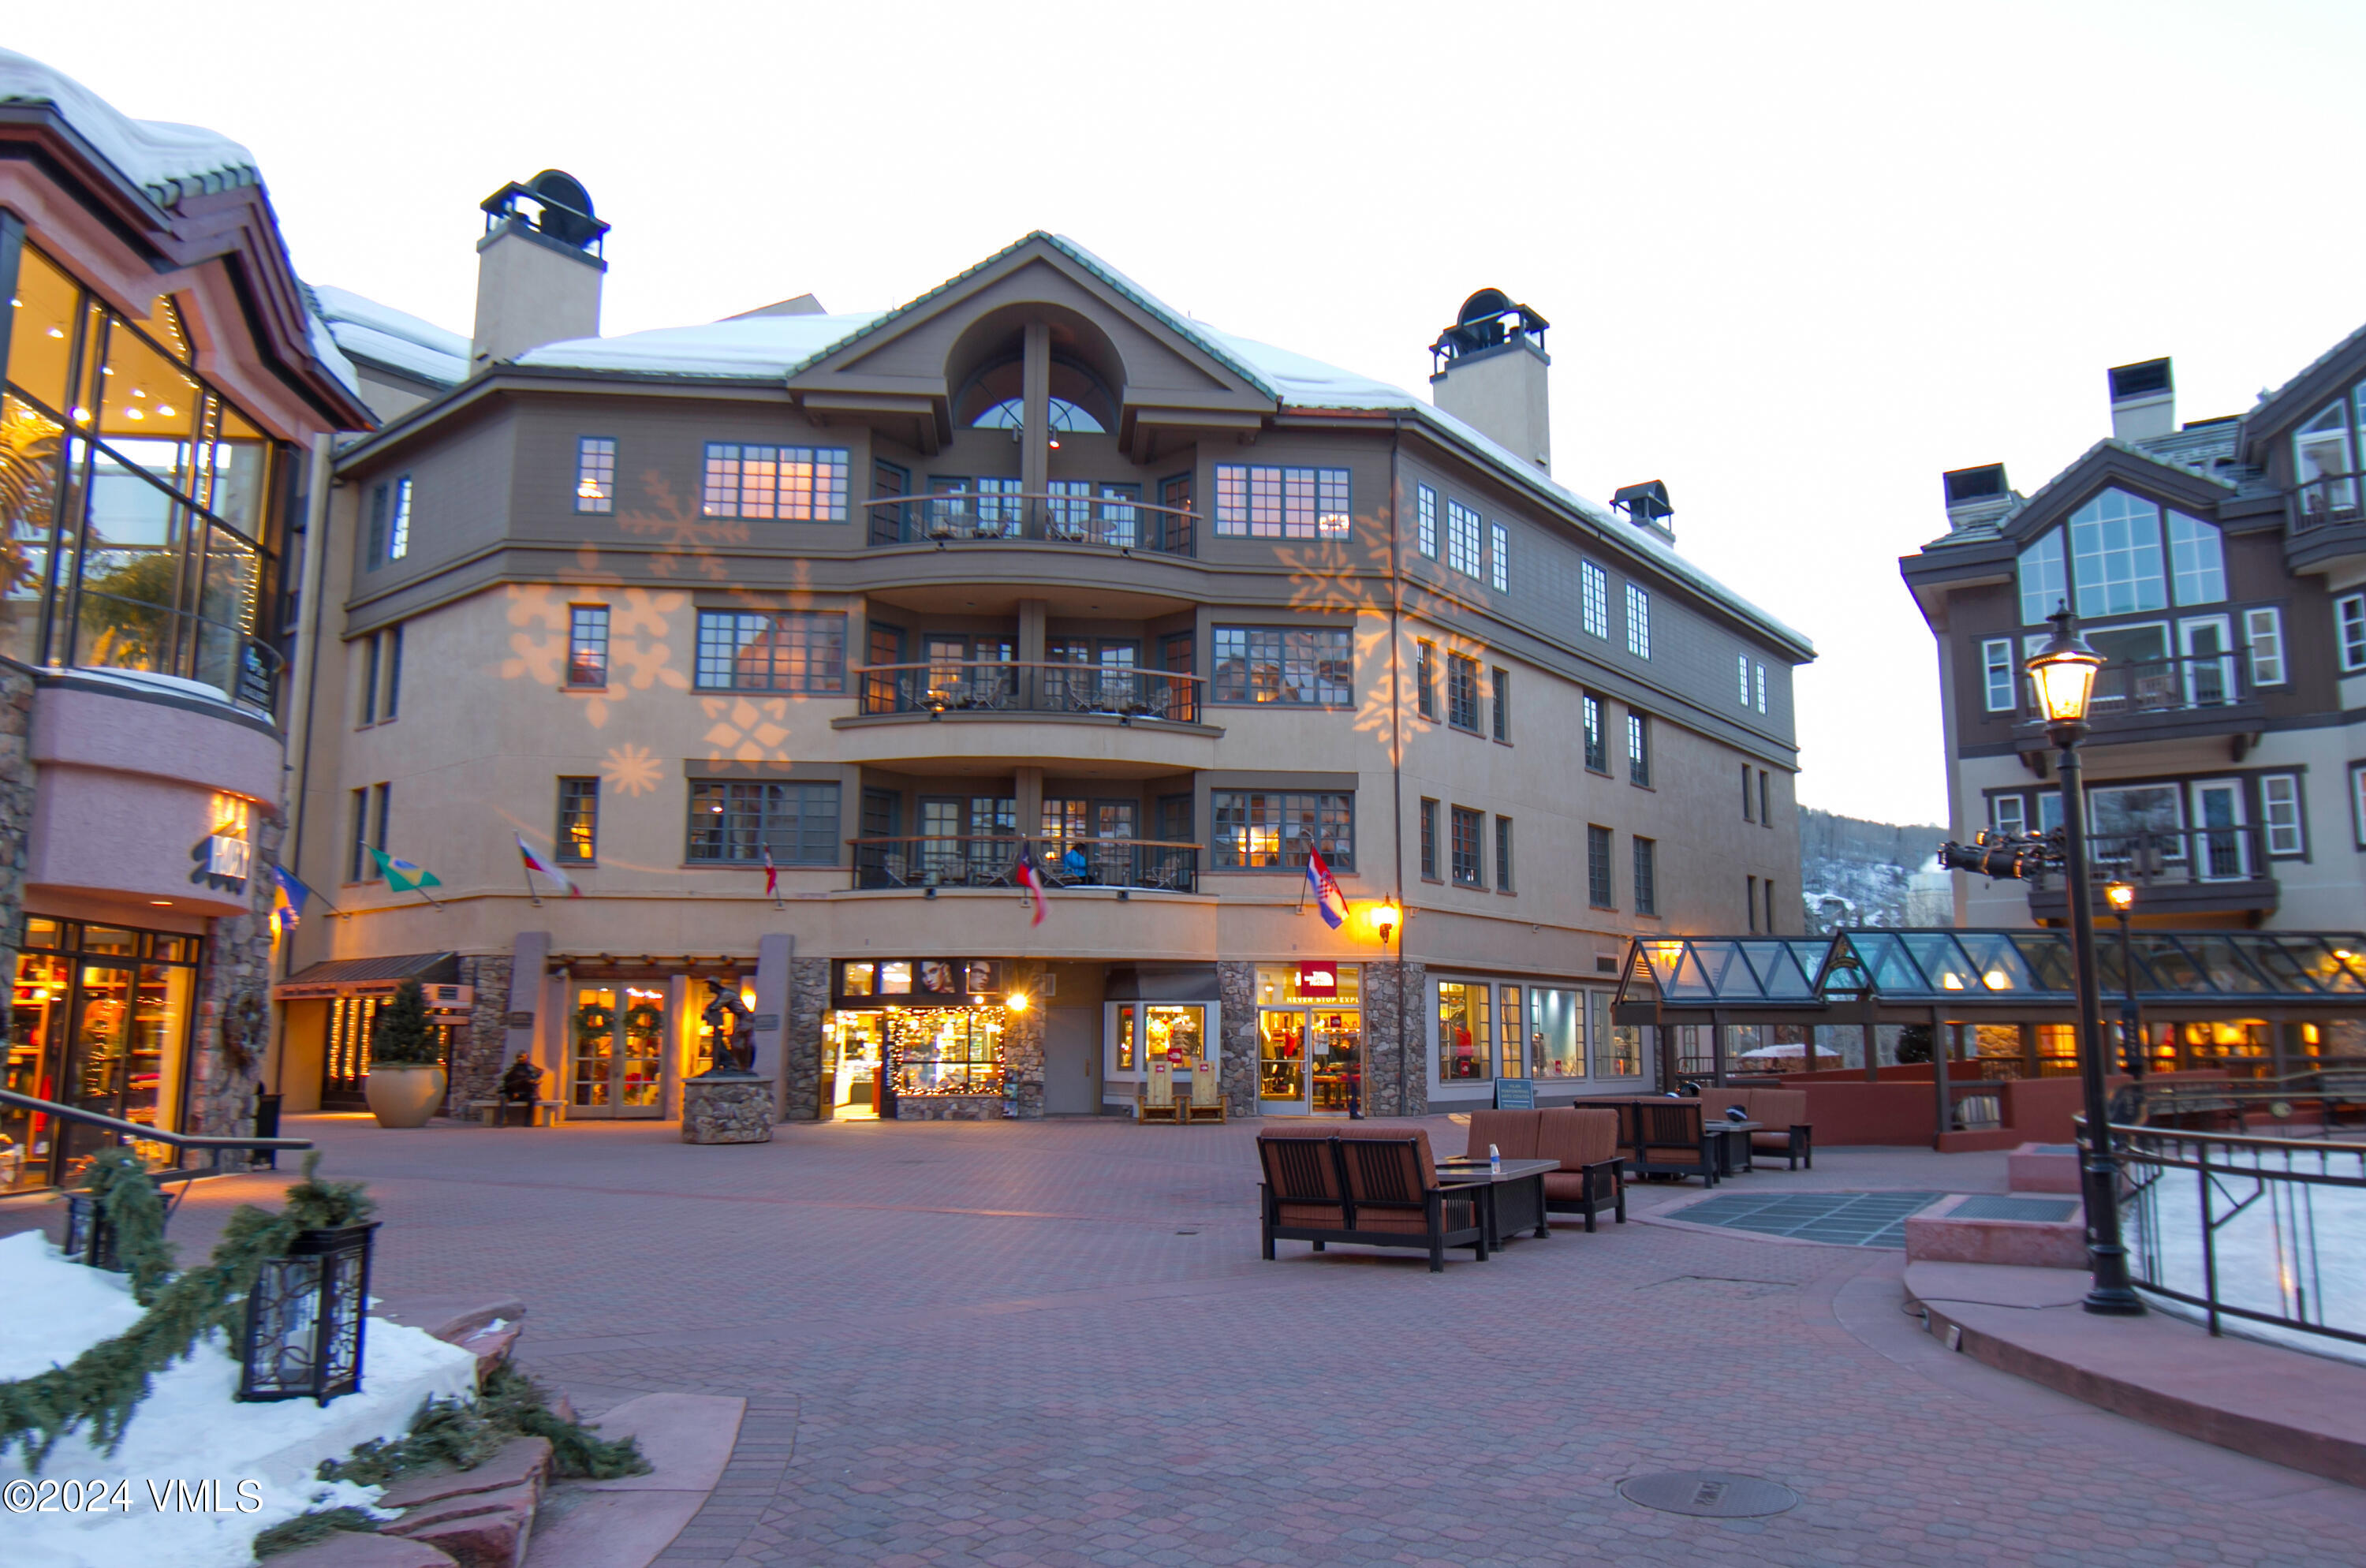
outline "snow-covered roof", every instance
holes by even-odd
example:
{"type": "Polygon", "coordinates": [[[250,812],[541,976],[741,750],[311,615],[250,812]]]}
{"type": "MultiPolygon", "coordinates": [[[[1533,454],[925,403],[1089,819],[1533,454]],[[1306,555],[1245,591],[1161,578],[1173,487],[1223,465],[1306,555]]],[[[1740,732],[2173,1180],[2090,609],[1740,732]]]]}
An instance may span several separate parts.
{"type": "Polygon", "coordinates": [[[377,362],[445,388],[456,386],[468,378],[470,349],[469,339],[421,319],[333,286],[308,284],[308,288],[336,344],[354,356],[377,362]]]}
{"type": "Polygon", "coordinates": [[[15,51],[0,49],[0,103],[39,103],[51,105],[76,133],[130,182],[144,188],[160,206],[170,208],[186,195],[260,183],[260,175],[253,153],[242,144],[206,129],[184,124],[132,119],[64,73],[15,51]]]}
{"type": "Polygon", "coordinates": [[[535,348],[517,356],[516,363],[524,367],[777,381],[881,319],[881,311],[837,315],[765,316],[737,318],[694,326],[654,329],[613,337],[568,340],[535,348]]]}

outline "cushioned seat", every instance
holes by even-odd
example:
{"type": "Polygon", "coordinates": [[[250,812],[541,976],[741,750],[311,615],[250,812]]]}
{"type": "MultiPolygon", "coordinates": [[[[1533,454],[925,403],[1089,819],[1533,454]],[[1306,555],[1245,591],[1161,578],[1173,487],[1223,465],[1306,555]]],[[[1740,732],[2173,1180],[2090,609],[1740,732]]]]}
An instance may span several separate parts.
{"type": "Polygon", "coordinates": [[[1602,1108],[1554,1108],[1538,1112],[1537,1157],[1557,1160],[1560,1169],[1547,1174],[1544,1181],[1547,1212],[1581,1213],[1587,1232],[1595,1230],[1595,1216],[1605,1205],[1613,1207],[1619,1224],[1625,1221],[1623,1161],[1617,1146],[1620,1121],[1617,1111],[1602,1108]]]}
{"type": "Polygon", "coordinates": [[[1468,1246],[1484,1261],[1488,1248],[1477,1205],[1469,1195],[1456,1196],[1440,1186],[1425,1130],[1416,1128],[1370,1128],[1346,1136],[1316,1123],[1265,1131],[1256,1141],[1266,1179],[1261,1190],[1263,1256],[1273,1260],[1277,1238],[1306,1239],[1320,1252],[1331,1240],[1424,1248],[1429,1253],[1431,1271],[1442,1271],[1446,1247],[1468,1246]]]}
{"type": "Polygon", "coordinates": [[[1546,1113],[1537,1110],[1502,1110],[1489,1109],[1471,1111],[1465,1156],[1474,1158],[1485,1158],[1492,1144],[1504,1159],[1529,1159],[1552,1156],[1539,1155],[1538,1144],[1539,1119],[1546,1113]]]}

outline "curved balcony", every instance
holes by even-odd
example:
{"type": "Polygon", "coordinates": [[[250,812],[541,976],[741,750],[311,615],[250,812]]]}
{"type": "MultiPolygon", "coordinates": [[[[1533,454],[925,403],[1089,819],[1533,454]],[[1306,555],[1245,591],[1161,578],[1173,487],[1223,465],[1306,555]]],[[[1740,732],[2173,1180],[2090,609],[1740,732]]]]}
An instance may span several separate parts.
{"type": "Polygon", "coordinates": [[[1197,725],[1201,715],[1203,679],[1189,674],[1073,662],[942,661],[857,667],[861,715],[1059,715],[1108,716],[1128,724],[1137,721],[1197,725]]]}
{"type": "Polygon", "coordinates": [[[854,667],[858,713],[831,722],[845,737],[845,760],[880,764],[941,758],[980,765],[1018,766],[1052,759],[1091,762],[1112,770],[1107,776],[1127,776],[1211,767],[1223,729],[1202,722],[1206,710],[1202,679],[1179,673],[1064,662],[941,661],[854,667]]]}
{"type": "Polygon", "coordinates": [[[1090,481],[1056,481],[1050,492],[965,489],[920,497],[879,497],[862,503],[869,518],[866,537],[873,546],[934,543],[941,548],[954,542],[1030,542],[1108,548],[1129,554],[1137,550],[1188,558],[1193,556],[1200,518],[1188,510],[1147,502],[1090,481]]]}
{"type": "Polygon", "coordinates": [[[1200,846],[1193,843],[1115,838],[1052,840],[1008,837],[920,836],[851,840],[854,890],[911,888],[932,894],[939,889],[1016,889],[1021,862],[1033,864],[1046,889],[1095,888],[1185,893],[1195,892],[1200,846]]]}

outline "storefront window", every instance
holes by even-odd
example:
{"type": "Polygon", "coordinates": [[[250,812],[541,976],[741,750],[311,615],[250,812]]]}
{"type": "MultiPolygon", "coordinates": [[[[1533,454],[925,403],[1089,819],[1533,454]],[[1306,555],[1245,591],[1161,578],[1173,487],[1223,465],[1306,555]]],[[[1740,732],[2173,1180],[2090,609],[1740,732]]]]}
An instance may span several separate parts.
{"type": "Polygon", "coordinates": [[[1588,992],[1594,1056],[1594,1077],[1601,1078],[1637,1077],[1643,1076],[1646,1043],[1646,1026],[1612,1024],[1612,993],[1606,991],[1588,992]]]}
{"type": "Polygon", "coordinates": [[[984,1007],[959,1007],[891,1010],[887,1018],[893,1055],[895,1092],[899,1096],[999,1095],[1003,1092],[1003,1009],[984,1007]]]}
{"type": "Polygon", "coordinates": [[[1185,1076],[1201,1068],[1213,1069],[1207,1054],[1206,1010],[1203,1004],[1192,1003],[1117,1003],[1113,1030],[1112,1069],[1118,1074],[1139,1074],[1164,1059],[1177,1075],[1185,1076]]]}
{"type": "Polygon", "coordinates": [[[1257,970],[1260,1110],[1268,1114],[1343,1113],[1360,1103],[1362,1089],[1360,966],[1312,960],[1287,965],[1260,965],[1257,970]]]}
{"type": "Polygon", "coordinates": [[[1492,1033],[1490,987],[1484,985],[1441,981],[1438,987],[1438,1076],[1442,1083],[1491,1078],[1492,1033]]]}
{"type": "Polygon", "coordinates": [[[1585,1076],[1584,1020],[1581,1003],[1584,993],[1566,989],[1531,987],[1528,998],[1529,1073],[1537,1078],[1581,1078],[1585,1076]]]}
{"type": "Polygon", "coordinates": [[[652,1116],[661,1110],[667,1039],[667,989],[658,985],[578,986],[571,1015],[570,1114],[652,1116]]]}

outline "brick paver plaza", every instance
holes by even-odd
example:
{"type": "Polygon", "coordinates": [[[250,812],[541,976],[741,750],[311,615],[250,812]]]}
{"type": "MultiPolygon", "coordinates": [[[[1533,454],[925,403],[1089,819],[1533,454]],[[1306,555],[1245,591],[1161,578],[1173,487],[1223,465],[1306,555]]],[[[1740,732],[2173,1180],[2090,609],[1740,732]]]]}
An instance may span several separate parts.
{"type": "MultiPolygon", "coordinates": [[[[2366,1551],[2366,1494],[2136,1426],[1948,1353],[1901,1311],[1901,1254],[1647,1223],[1651,1211],[1698,1197],[1698,1184],[1638,1190],[1638,1223],[1521,1242],[1484,1265],[1458,1253],[1439,1277],[1417,1256],[1283,1247],[1277,1263],[1256,1256],[1254,1123],[1183,1129],[1098,1122],[791,1125],[770,1145],[693,1149],[659,1125],[384,1133],[357,1119],[320,1118],[290,1127],[322,1141],[329,1175],[366,1178],[384,1208],[378,1284],[389,1293],[517,1293],[531,1304],[525,1359],[592,1414],[637,1393],[676,1390],[746,1396],[749,1411],[726,1483],[662,1561],[869,1564],[1928,1562],[2356,1564],[2366,1551]],[[1768,1477],[1801,1495],[1797,1508],[1766,1519],[1718,1522],[1646,1510],[1617,1493],[1624,1477],[1699,1468],[1768,1477]]],[[[1721,1191],[2002,1190],[2002,1157],[1832,1149],[1811,1173],[1761,1169],[1721,1191]]],[[[234,1198],[268,1196],[271,1180],[214,1182],[174,1224],[187,1257],[234,1198]]],[[[1462,1131],[1434,1118],[1433,1142],[1459,1152],[1462,1131]]]]}

